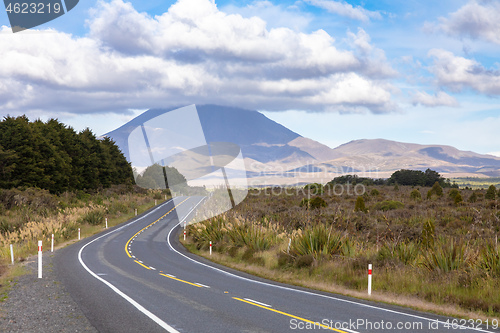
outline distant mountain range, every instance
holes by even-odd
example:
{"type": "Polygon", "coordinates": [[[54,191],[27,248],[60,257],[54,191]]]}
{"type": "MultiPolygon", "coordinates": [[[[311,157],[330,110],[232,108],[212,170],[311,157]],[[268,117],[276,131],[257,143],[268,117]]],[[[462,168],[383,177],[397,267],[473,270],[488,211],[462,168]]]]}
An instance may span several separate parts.
{"type": "MultiPolygon", "coordinates": [[[[381,139],[369,139],[355,140],[333,149],[316,141],[306,138],[271,120],[259,112],[231,107],[212,105],[197,105],[198,116],[207,142],[229,142],[238,144],[241,148],[250,185],[274,185],[316,182],[326,182],[339,175],[356,173],[361,176],[377,178],[388,178],[395,170],[406,169],[423,170],[430,168],[448,177],[474,176],[479,177],[500,176],[500,158],[489,155],[483,155],[468,151],[461,151],[451,146],[437,145],[424,145],[398,142],[381,139]]],[[[128,134],[143,123],[176,108],[169,109],[150,109],[119,128],[104,135],[113,138],[128,158],[128,134]]]]}

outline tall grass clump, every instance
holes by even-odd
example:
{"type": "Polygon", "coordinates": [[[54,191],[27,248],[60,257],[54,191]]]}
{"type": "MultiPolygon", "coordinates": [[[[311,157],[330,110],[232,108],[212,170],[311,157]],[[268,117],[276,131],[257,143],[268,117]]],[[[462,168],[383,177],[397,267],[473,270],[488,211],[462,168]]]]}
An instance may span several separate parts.
{"type": "Polygon", "coordinates": [[[96,208],[92,209],[83,215],[78,221],[80,224],[85,223],[89,224],[90,225],[97,225],[103,223],[106,213],[105,209],[103,208],[96,208]]]}
{"type": "Polygon", "coordinates": [[[468,244],[462,240],[448,239],[442,238],[424,257],[422,265],[431,271],[450,272],[456,270],[462,270],[466,268],[466,266],[470,264],[472,259],[472,252],[467,248],[468,244]]]}
{"type": "Polygon", "coordinates": [[[302,233],[295,237],[292,241],[290,253],[296,256],[312,255],[314,258],[318,259],[322,257],[329,257],[340,254],[346,237],[338,231],[332,228],[328,228],[324,225],[317,225],[303,231],[302,233]]]}
{"type": "Polygon", "coordinates": [[[224,245],[249,248],[255,251],[264,251],[269,249],[273,246],[277,244],[280,238],[280,233],[277,227],[260,225],[259,224],[242,221],[236,217],[231,217],[226,214],[221,215],[199,223],[190,226],[188,232],[199,249],[204,248],[212,241],[214,245],[224,245]]]}
{"type": "Polygon", "coordinates": [[[496,276],[500,276],[500,247],[496,244],[489,243],[481,250],[480,261],[480,266],[491,274],[496,276]]]}

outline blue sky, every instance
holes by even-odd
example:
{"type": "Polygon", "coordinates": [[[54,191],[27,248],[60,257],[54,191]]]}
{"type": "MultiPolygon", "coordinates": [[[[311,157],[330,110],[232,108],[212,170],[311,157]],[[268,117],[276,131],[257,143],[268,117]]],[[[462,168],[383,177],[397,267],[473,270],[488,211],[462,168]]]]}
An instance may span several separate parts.
{"type": "Polygon", "coordinates": [[[148,108],[210,103],[238,106],[258,110],[300,134],[333,147],[354,139],[377,138],[425,144],[448,144],[463,150],[500,154],[500,142],[497,138],[500,121],[500,72],[498,58],[500,47],[500,3],[488,0],[400,1],[350,1],[330,0],[272,1],[144,0],[138,1],[110,0],[103,1],[83,0],[69,13],[32,30],[12,34],[5,10],[0,11],[0,116],[26,114],[32,119],[55,117],[79,130],[89,126],[98,135],[112,130],[148,108]]]}

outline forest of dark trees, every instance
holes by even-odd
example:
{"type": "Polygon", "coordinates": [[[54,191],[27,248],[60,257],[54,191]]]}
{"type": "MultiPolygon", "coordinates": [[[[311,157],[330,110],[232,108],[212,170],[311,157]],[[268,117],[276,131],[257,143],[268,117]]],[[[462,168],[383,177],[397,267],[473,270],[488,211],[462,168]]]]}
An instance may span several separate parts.
{"type": "Polygon", "coordinates": [[[35,187],[47,190],[56,194],[67,191],[84,190],[96,190],[120,184],[134,184],[132,168],[115,143],[110,138],[98,139],[90,129],[86,129],[78,133],[72,128],[67,126],[55,119],[51,119],[46,122],[38,120],[32,122],[25,116],[18,117],[5,117],[0,123],[0,188],[8,189],[16,187],[35,187]]]}
{"type": "Polygon", "coordinates": [[[327,184],[346,184],[348,183],[354,185],[359,184],[363,184],[367,186],[372,185],[394,185],[423,186],[432,187],[436,182],[443,187],[459,187],[456,185],[450,183],[450,180],[443,177],[436,171],[428,169],[426,171],[401,169],[393,173],[389,179],[375,179],[364,177],[360,177],[356,175],[345,175],[337,177],[327,184]]]}

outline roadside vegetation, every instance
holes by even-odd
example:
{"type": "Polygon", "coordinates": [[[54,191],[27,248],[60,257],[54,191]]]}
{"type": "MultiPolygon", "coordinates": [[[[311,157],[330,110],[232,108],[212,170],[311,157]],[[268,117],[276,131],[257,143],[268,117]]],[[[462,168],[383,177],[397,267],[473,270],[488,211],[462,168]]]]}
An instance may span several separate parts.
{"type": "Polygon", "coordinates": [[[51,194],[46,190],[33,188],[21,189],[0,190],[0,294],[6,291],[1,288],[8,286],[8,282],[23,270],[17,265],[11,265],[10,244],[13,244],[15,264],[25,261],[30,255],[37,254],[37,241],[42,240],[44,251],[50,251],[51,235],[54,234],[54,243],[56,247],[76,241],[78,236],[78,229],[81,228],[81,238],[87,237],[102,231],[105,227],[106,217],[110,228],[133,217],[136,209],[139,214],[171,197],[167,190],[146,190],[136,186],[126,185],[114,185],[109,188],[91,193],[82,191],[72,192],[66,192],[59,195],[51,194]]]}
{"type": "Polygon", "coordinates": [[[310,184],[304,188],[288,189],[271,188],[251,190],[247,198],[232,211],[188,227],[186,247],[206,257],[209,241],[213,242],[213,259],[221,263],[280,281],[366,298],[368,263],[373,264],[373,298],[398,303],[410,298],[406,305],[417,306],[415,300],[438,305],[434,311],[461,314],[470,312],[487,317],[500,317],[500,249],[498,242],[500,234],[500,214],[497,203],[500,193],[494,186],[486,190],[459,189],[447,182],[437,180],[432,186],[406,186],[396,183],[389,185],[364,185],[364,193],[336,195],[331,188],[333,181],[324,187],[318,184],[310,184]]]}

